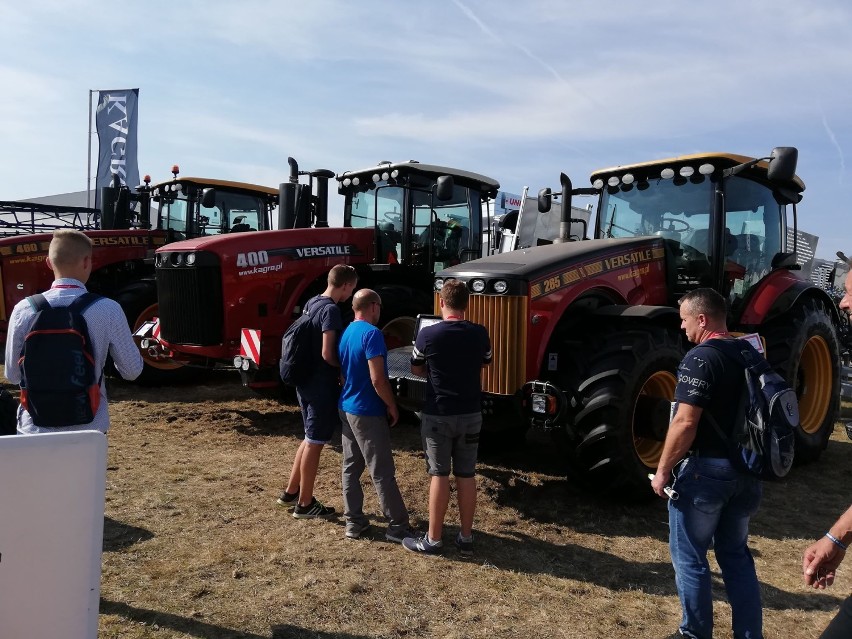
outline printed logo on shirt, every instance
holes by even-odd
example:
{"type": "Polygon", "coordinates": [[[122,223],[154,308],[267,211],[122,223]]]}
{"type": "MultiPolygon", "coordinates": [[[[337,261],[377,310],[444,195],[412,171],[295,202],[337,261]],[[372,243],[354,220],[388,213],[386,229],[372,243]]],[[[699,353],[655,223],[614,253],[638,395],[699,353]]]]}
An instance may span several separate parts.
{"type": "Polygon", "coordinates": [[[686,375],[682,373],[678,375],[678,383],[694,387],[700,390],[708,390],[710,386],[708,381],[686,375]]]}

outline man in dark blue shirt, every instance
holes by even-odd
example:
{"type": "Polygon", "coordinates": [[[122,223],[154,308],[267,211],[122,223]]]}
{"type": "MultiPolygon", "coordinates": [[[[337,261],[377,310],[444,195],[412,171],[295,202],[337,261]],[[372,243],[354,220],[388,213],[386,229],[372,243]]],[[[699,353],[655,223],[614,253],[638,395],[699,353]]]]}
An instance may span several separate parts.
{"type": "Polygon", "coordinates": [[[681,326],[688,340],[696,345],[683,359],[678,369],[678,381],[675,391],[676,411],[670,424],[652,488],[662,498],[672,473],[677,468],[675,485],[680,498],[669,500],[670,552],[683,614],[679,630],[671,636],[695,639],[711,639],[713,635],[712,583],[707,554],[711,544],[722,573],[732,613],[733,636],[745,639],[762,639],[762,612],[760,590],[753,559],[748,547],[749,519],[758,511],[762,492],[760,480],[735,468],[729,458],[727,445],[713,426],[712,419],[726,436],[730,434],[745,387],[744,366],[708,344],[708,340],[733,340],[726,327],[727,308],[724,298],[713,289],[701,288],[685,294],[680,301],[681,326]]]}
{"type": "Polygon", "coordinates": [[[491,362],[492,355],[490,342],[486,329],[465,319],[470,293],[463,281],[447,280],[440,291],[440,307],[443,321],[422,329],[417,335],[411,361],[412,372],[427,379],[426,401],[421,417],[421,429],[427,460],[427,471],[431,475],[429,497],[429,531],[421,537],[409,537],[402,544],[407,550],[432,555],[441,554],[443,525],[449,501],[449,477],[451,470],[455,476],[461,529],[455,543],[463,555],[473,554],[472,528],[476,504],[476,487],[475,470],[482,419],[481,406],[481,368],[491,362]]]}
{"type": "Polygon", "coordinates": [[[338,264],[329,271],[325,292],[306,301],[304,312],[311,316],[314,360],[311,374],[304,383],[297,385],[297,396],[305,426],[305,438],[297,450],[287,487],[278,499],[278,503],[285,506],[296,501],[292,517],[299,519],[309,519],[334,514],[334,509],[325,506],[314,497],[313,493],[322,447],[330,441],[339,421],[338,407],[339,387],[339,365],[337,346],[338,338],[343,328],[340,310],[336,305],[349,299],[357,284],[357,273],[351,265],[338,264]]]}

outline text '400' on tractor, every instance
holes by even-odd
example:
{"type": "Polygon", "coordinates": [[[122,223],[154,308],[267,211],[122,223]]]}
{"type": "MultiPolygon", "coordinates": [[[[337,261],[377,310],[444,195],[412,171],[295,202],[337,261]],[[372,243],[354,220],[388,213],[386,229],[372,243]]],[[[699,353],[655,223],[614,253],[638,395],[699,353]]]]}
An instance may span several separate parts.
{"type": "MultiPolygon", "coordinates": [[[[416,315],[431,311],[433,272],[481,256],[487,245],[488,215],[483,220],[483,209],[496,195],[500,184],[491,178],[465,171],[415,162],[385,163],[363,170],[337,175],[338,191],[345,198],[342,228],[329,228],[327,212],[328,180],[335,176],[329,171],[299,172],[292,157],[290,181],[280,186],[279,231],[207,238],[171,244],[157,252],[155,265],[160,303],[159,334],[145,337],[145,344],[185,363],[235,365],[241,372],[243,383],[257,389],[277,387],[282,336],[309,298],[325,290],[328,270],[337,263],[350,263],[359,273],[359,286],[375,289],[383,299],[381,327],[390,346],[411,343],[416,315]],[[307,183],[299,182],[307,174],[307,183]]],[[[352,316],[351,303],[343,304],[344,319],[352,316]]]]}
{"type": "MultiPolygon", "coordinates": [[[[599,194],[595,239],[542,246],[476,260],[441,271],[435,277],[436,290],[448,277],[466,282],[471,292],[468,319],[486,325],[492,340],[494,359],[482,373],[485,428],[520,428],[522,424],[549,429],[567,444],[571,473],[602,489],[622,494],[651,495],[646,475],[656,469],[667,430],[679,362],[688,347],[680,330],[677,300],[690,289],[709,286],[721,292],[729,302],[728,327],[733,331],[760,334],[766,345],[766,357],[798,393],[802,423],[797,437],[797,460],[815,460],[826,446],[838,415],[839,391],[838,313],[828,294],[797,276],[795,246],[788,246],[787,224],[795,227],[796,207],[806,186],[795,174],[797,150],[777,147],[770,157],[758,160],[731,154],[699,154],[600,170],[592,174],[593,191],[599,194]]],[[[416,411],[422,401],[424,381],[410,374],[405,349],[388,355],[401,403],[416,411]]],[[[573,195],[591,190],[574,188],[563,174],[561,200],[565,211],[573,195]]],[[[540,192],[540,209],[548,209],[550,189],[540,192]]]]}
{"type": "MultiPolygon", "coordinates": [[[[178,176],[179,168],[173,166],[174,179],[151,185],[149,178],[133,192],[119,184],[101,189],[101,209],[64,207],[26,202],[0,202],[0,281],[3,289],[0,301],[0,338],[4,341],[12,308],[22,299],[50,288],[54,275],[45,262],[53,230],[72,227],[83,232],[93,241],[92,270],[87,286],[90,291],[112,298],[120,304],[133,332],[159,313],[154,273],[154,250],[170,242],[197,236],[215,236],[251,230],[268,230],[271,211],[277,203],[278,189],[251,184],[214,179],[178,176]]],[[[180,364],[158,353],[143,349],[144,369],[137,382],[151,384],[170,383],[191,376],[180,364]]]]}

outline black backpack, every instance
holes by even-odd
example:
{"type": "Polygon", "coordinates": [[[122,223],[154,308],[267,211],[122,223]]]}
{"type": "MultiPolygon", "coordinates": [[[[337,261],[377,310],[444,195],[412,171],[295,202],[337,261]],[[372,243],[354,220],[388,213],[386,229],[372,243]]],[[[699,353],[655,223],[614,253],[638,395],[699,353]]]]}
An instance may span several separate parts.
{"type": "Polygon", "coordinates": [[[765,480],[778,480],[786,476],[792,467],[795,451],[795,431],[800,426],[797,396],[788,384],[746,340],[708,340],[705,344],[723,353],[744,367],[746,388],[742,395],[739,412],[730,437],[726,437],[715,420],[708,415],[710,421],[717,432],[728,444],[730,458],[739,469],[765,480]]]}
{"type": "Polygon", "coordinates": [[[0,436],[7,435],[14,435],[17,431],[17,420],[18,402],[10,392],[5,388],[0,388],[0,436]]]}
{"type": "Polygon", "coordinates": [[[279,366],[280,377],[284,383],[293,386],[300,385],[307,381],[313,371],[315,354],[313,352],[314,348],[312,320],[316,311],[327,305],[316,301],[309,309],[305,308],[302,315],[287,329],[282,339],[282,351],[279,366]]]}
{"type": "Polygon", "coordinates": [[[27,298],[36,312],[33,324],[26,336],[19,364],[22,373],[20,403],[29,413],[36,426],[53,428],[86,424],[94,420],[100,401],[100,386],[93,352],[86,321],[82,316],[82,312],[101,297],[87,292],[77,298],[67,307],[52,307],[44,295],[38,294],[27,298]]]}

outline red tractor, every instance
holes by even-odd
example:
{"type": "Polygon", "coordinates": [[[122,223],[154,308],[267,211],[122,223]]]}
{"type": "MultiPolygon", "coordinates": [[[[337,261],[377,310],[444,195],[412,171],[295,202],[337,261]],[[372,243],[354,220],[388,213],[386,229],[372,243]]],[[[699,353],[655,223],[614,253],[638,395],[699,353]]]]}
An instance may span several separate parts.
{"type": "MultiPolygon", "coordinates": [[[[795,174],[796,148],[780,148],[761,160],[729,154],[697,154],[594,171],[591,189],[573,189],[568,176],[562,175],[561,202],[567,211],[573,194],[599,194],[595,240],[551,244],[488,257],[445,269],[435,276],[436,290],[448,277],[465,281],[472,292],[468,317],[488,327],[494,350],[494,362],[483,371],[483,408],[486,426],[519,429],[527,425],[551,430],[569,450],[570,472],[594,486],[617,494],[651,495],[646,474],[655,471],[667,430],[678,364],[688,346],[679,328],[677,299],[692,288],[711,285],[728,299],[730,330],[761,335],[768,359],[797,391],[801,414],[796,459],[814,461],[826,446],[838,415],[840,382],[837,308],[826,292],[797,276],[796,246],[788,246],[788,223],[795,229],[797,205],[806,186],[795,174]]],[[[422,400],[425,381],[410,374],[405,349],[389,355],[401,403],[416,411],[422,400]]],[[[551,196],[548,188],[539,194],[540,211],[548,208],[551,196]]]]}
{"type": "Polygon", "coordinates": [[[299,314],[305,301],[325,288],[328,269],[336,263],[350,263],[359,270],[359,286],[377,289],[383,300],[382,328],[391,347],[410,343],[417,314],[431,310],[433,272],[482,256],[490,224],[482,219],[483,206],[493,199],[499,188],[498,181],[475,173],[415,162],[385,163],[363,170],[346,172],[337,177],[339,193],[345,197],[343,228],[329,228],[327,216],[328,180],[335,175],[329,171],[300,172],[291,157],[291,180],[281,185],[280,230],[236,236],[202,237],[169,245],[157,251],[155,263],[160,306],[159,324],[146,327],[138,333],[149,354],[184,363],[205,366],[231,364],[241,371],[243,383],[257,389],[279,386],[278,367],[283,333],[299,314]],[[310,176],[307,184],[298,181],[302,175],[310,176]]]}
{"type": "MultiPolygon", "coordinates": [[[[45,263],[52,230],[59,228],[78,228],[91,237],[94,245],[92,274],[87,286],[90,290],[114,299],[123,307],[132,331],[136,330],[147,320],[158,315],[153,259],[155,249],[177,239],[190,237],[232,234],[242,230],[268,230],[272,211],[278,201],[278,189],[250,184],[203,178],[178,177],[178,168],[173,167],[174,179],[163,183],[139,187],[138,194],[132,194],[125,188],[107,188],[102,190],[102,210],[60,207],[20,202],[0,202],[0,211],[3,215],[0,230],[5,236],[0,239],[0,281],[4,290],[0,302],[0,338],[5,344],[8,316],[15,304],[26,297],[48,289],[54,276],[45,263]],[[138,200],[138,219],[131,220],[131,200],[138,200]],[[159,206],[152,217],[151,201],[159,206]]],[[[157,357],[151,357],[145,352],[145,369],[137,382],[151,384],[172,381],[186,374],[179,363],[157,357]]]]}

